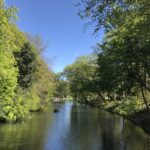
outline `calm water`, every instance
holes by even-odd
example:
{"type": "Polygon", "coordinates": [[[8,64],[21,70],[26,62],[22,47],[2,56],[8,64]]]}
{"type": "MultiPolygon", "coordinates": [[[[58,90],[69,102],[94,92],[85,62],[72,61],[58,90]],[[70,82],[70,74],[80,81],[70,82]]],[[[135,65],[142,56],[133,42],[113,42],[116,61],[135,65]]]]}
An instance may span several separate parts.
{"type": "Polygon", "coordinates": [[[88,107],[81,105],[76,105],[72,103],[66,103],[62,104],[56,104],[51,107],[49,112],[45,113],[33,113],[31,119],[21,123],[13,124],[0,124],[0,150],[150,150],[150,138],[142,129],[119,117],[115,115],[110,114],[107,112],[93,108],[88,107]],[[53,108],[59,108],[59,113],[53,113],[53,108]]]}

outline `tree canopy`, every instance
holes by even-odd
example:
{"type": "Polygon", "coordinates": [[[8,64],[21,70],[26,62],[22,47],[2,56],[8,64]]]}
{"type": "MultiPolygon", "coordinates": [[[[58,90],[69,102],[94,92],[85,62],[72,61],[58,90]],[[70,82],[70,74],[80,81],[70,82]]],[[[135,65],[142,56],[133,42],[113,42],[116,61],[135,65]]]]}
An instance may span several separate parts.
{"type": "MultiPolygon", "coordinates": [[[[125,0],[81,0],[78,5],[80,8],[79,14],[82,19],[89,18],[90,20],[89,25],[94,24],[94,32],[98,34],[101,29],[104,29],[105,35],[102,44],[97,44],[97,57],[98,55],[96,71],[93,73],[94,79],[94,86],[96,90],[103,98],[113,100],[120,99],[135,99],[132,97],[140,97],[143,101],[147,109],[149,109],[150,79],[150,46],[150,11],[149,6],[150,4],[148,0],[131,0],[133,1],[125,0]]],[[[83,79],[82,86],[87,84],[83,79]]],[[[76,70],[74,74],[78,74],[76,70]]]]}
{"type": "MultiPolygon", "coordinates": [[[[34,44],[34,40],[30,41],[30,39],[26,37],[26,34],[20,31],[15,24],[17,8],[13,7],[7,7],[3,0],[0,0],[0,120],[7,121],[16,121],[23,118],[28,114],[30,110],[35,110],[42,109],[48,104],[49,104],[52,98],[54,89],[54,81],[55,77],[53,72],[49,68],[43,59],[40,54],[41,50],[41,42],[39,46],[34,44]]],[[[44,51],[44,46],[43,49],[44,51]]]]}

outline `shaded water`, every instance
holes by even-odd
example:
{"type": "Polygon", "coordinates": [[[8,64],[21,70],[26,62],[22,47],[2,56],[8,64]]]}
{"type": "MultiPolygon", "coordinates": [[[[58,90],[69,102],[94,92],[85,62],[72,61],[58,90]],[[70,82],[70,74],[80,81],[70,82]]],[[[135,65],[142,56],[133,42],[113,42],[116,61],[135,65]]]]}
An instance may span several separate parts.
{"type": "Polygon", "coordinates": [[[138,127],[118,116],[109,113],[105,111],[96,109],[81,105],[77,105],[72,103],[67,102],[63,104],[53,104],[51,107],[49,112],[43,113],[33,113],[31,119],[21,123],[13,124],[0,124],[0,150],[150,150],[150,138],[142,129],[138,127]],[[59,108],[59,113],[53,113],[54,108],[59,108]]]}

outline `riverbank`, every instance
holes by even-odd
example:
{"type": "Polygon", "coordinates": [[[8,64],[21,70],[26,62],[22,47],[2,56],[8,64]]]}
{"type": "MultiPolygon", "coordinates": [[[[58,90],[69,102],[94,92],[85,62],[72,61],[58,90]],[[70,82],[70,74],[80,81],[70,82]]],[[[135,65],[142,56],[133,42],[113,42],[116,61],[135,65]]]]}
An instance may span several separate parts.
{"type": "Polygon", "coordinates": [[[101,104],[102,105],[95,103],[89,103],[90,106],[99,108],[107,111],[114,114],[121,116],[126,119],[139,126],[145,130],[143,131],[146,131],[149,135],[150,133],[150,110],[143,109],[135,112],[133,112],[129,114],[127,114],[123,113],[123,110],[122,113],[117,111],[115,110],[118,110],[119,107],[118,104],[113,103],[112,105],[101,104]]]}
{"type": "Polygon", "coordinates": [[[124,115],[116,112],[114,108],[109,108],[99,107],[102,109],[111,112],[109,113],[113,113],[123,117],[124,118],[131,121],[132,122],[137,125],[144,129],[146,132],[150,134],[150,111],[144,110],[137,112],[134,113],[130,115],[124,115]]]}

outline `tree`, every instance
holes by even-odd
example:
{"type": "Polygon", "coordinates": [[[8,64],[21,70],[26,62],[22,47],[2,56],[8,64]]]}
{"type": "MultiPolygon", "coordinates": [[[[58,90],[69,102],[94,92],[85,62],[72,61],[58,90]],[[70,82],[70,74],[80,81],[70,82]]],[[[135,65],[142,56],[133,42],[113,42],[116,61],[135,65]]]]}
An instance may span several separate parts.
{"type": "Polygon", "coordinates": [[[64,74],[69,82],[70,87],[70,91],[72,95],[74,100],[77,101],[86,102],[87,104],[88,97],[91,96],[92,85],[93,81],[93,74],[95,70],[96,66],[95,65],[95,59],[94,55],[89,55],[91,56],[82,56],[77,59],[72,65],[67,66],[64,70],[64,74]]]}
{"type": "Polygon", "coordinates": [[[69,87],[69,84],[67,80],[64,78],[64,74],[63,73],[60,73],[56,74],[56,85],[55,89],[54,96],[60,98],[68,98],[66,97],[70,95],[69,87]]]}
{"type": "Polygon", "coordinates": [[[87,0],[85,1],[81,1],[81,5],[85,8],[79,12],[83,19],[84,18],[89,17],[95,25],[95,32],[99,31],[103,26],[105,29],[105,39],[103,43],[100,47],[102,47],[98,55],[98,71],[97,69],[98,79],[100,84],[99,88],[105,90],[109,93],[114,93],[118,95],[123,95],[124,98],[128,96],[138,95],[140,90],[144,101],[146,108],[149,109],[148,102],[146,95],[148,95],[150,91],[150,87],[149,80],[150,76],[149,71],[150,67],[149,66],[150,53],[149,49],[150,41],[149,26],[150,22],[149,0],[135,0],[131,1],[125,0],[100,1],[92,0],[87,0]]]}
{"type": "Polygon", "coordinates": [[[22,45],[23,36],[21,32],[15,27],[15,22],[16,14],[15,16],[16,10],[14,7],[9,7],[11,8],[6,7],[3,0],[0,0],[0,120],[9,121],[15,121],[21,117],[24,117],[27,111],[26,111],[25,107],[22,103],[22,100],[19,96],[16,100],[16,87],[18,86],[17,81],[19,73],[18,72],[18,68],[16,64],[16,60],[14,56],[14,52],[15,54],[20,48],[21,43],[22,45]],[[16,38],[20,38],[19,40],[16,38]]]}
{"type": "Polygon", "coordinates": [[[53,95],[54,87],[54,73],[49,69],[47,65],[41,57],[33,44],[32,45],[26,37],[25,34],[20,31],[15,24],[16,14],[16,8],[12,7],[7,7],[3,0],[0,0],[0,120],[5,121],[16,121],[24,118],[28,114],[30,110],[37,110],[42,107],[42,108],[46,106],[50,101],[53,95]]]}
{"type": "Polygon", "coordinates": [[[37,56],[35,48],[28,42],[26,43],[24,43],[24,44],[20,51],[15,54],[17,60],[17,64],[19,71],[19,76],[18,80],[20,87],[25,88],[27,88],[31,86],[33,81],[35,80],[35,74],[37,66],[37,56]]]}

